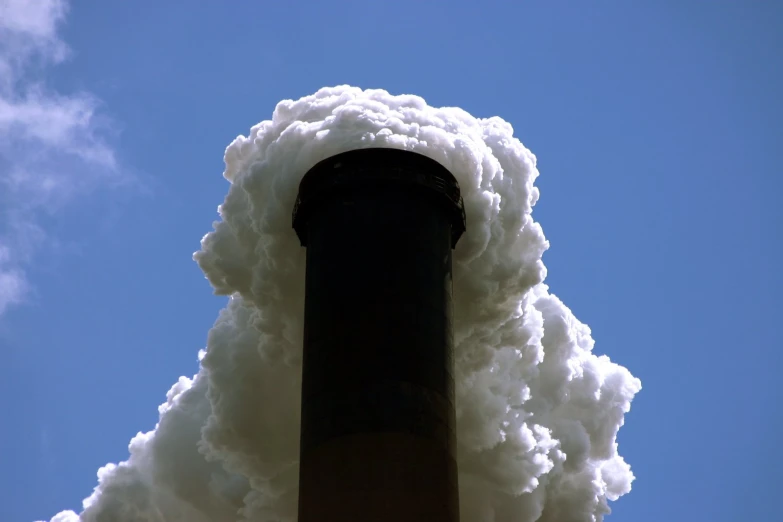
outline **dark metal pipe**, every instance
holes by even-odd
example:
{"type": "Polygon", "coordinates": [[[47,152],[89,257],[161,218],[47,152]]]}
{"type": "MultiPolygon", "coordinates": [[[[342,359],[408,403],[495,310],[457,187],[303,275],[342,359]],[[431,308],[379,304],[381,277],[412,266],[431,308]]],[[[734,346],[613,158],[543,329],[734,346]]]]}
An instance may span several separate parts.
{"type": "Polygon", "coordinates": [[[465,216],[458,185],[451,173],[434,160],[415,153],[393,149],[363,149],[340,154],[318,163],[302,179],[292,223],[307,253],[299,501],[299,522],[459,522],[456,456],[453,360],[451,251],[465,229],[465,216]]]}

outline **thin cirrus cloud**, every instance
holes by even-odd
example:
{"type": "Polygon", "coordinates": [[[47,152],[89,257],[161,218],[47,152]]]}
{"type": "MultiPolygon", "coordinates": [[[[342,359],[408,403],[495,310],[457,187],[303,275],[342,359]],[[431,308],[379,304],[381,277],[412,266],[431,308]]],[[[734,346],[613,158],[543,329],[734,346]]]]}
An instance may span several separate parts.
{"type": "Polygon", "coordinates": [[[4,0],[0,5],[0,315],[13,305],[22,302],[32,288],[25,271],[49,238],[40,218],[43,214],[53,212],[72,201],[75,195],[94,186],[120,177],[115,151],[107,140],[108,120],[99,114],[100,100],[89,92],[67,93],[58,92],[45,83],[45,71],[72,57],[72,51],[58,34],[58,29],[67,16],[69,8],[67,0],[4,0]]]}

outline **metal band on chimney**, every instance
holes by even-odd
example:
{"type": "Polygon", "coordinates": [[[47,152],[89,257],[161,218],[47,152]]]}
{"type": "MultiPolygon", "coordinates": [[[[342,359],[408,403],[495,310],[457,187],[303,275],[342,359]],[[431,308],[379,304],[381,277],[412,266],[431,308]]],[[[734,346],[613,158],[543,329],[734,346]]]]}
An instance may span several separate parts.
{"type": "Polygon", "coordinates": [[[451,172],[436,161],[426,156],[408,151],[385,148],[369,148],[345,152],[328,158],[318,163],[308,171],[301,181],[292,216],[293,227],[296,231],[302,246],[307,246],[306,224],[315,207],[337,191],[373,188],[380,190],[391,185],[408,187],[430,195],[447,209],[451,217],[452,226],[451,245],[453,249],[466,229],[465,211],[458,184],[451,172]]]}

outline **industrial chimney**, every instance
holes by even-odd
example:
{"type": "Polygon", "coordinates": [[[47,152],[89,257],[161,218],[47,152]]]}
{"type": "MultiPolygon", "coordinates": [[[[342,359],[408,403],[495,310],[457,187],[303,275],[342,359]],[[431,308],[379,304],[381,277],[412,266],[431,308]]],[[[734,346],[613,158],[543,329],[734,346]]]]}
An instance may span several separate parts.
{"type": "Polygon", "coordinates": [[[374,148],[345,152],[319,162],[303,177],[293,215],[293,226],[307,252],[300,456],[299,522],[459,522],[458,485],[456,461],[452,311],[452,250],[465,229],[464,209],[457,180],[440,163],[414,152],[374,148]]]}

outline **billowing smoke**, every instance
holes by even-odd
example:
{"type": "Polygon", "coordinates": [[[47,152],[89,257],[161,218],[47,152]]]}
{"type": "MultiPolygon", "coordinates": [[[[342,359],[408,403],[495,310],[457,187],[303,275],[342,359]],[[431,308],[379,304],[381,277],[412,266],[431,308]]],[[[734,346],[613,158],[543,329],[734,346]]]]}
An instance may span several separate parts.
{"type": "Polygon", "coordinates": [[[634,475],[617,450],[616,435],[642,383],[625,369],[594,353],[590,330],[542,283],[547,273],[541,259],[549,244],[531,214],[537,198],[535,157],[513,136],[511,126],[500,118],[478,119],[457,108],[431,108],[420,98],[344,86],[322,89],[313,95],[278,103],[271,120],[253,126],[249,137],[240,136],[225,150],[225,177],[231,184],[217,221],[194,257],[217,293],[231,298],[209,334],[207,349],[200,353],[201,369],[193,379],[182,378],[170,389],[155,430],[131,440],[129,460],[99,470],[99,484],[80,513],[61,512],[53,521],[295,521],[296,514],[305,252],[291,226],[291,213],[301,177],[316,162],[337,153],[362,147],[392,147],[423,153],[447,167],[459,180],[466,207],[468,229],[454,252],[455,338],[461,517],[465,522],[600,521],[609,510],[607,503],[630,491],[634,475]]]}

